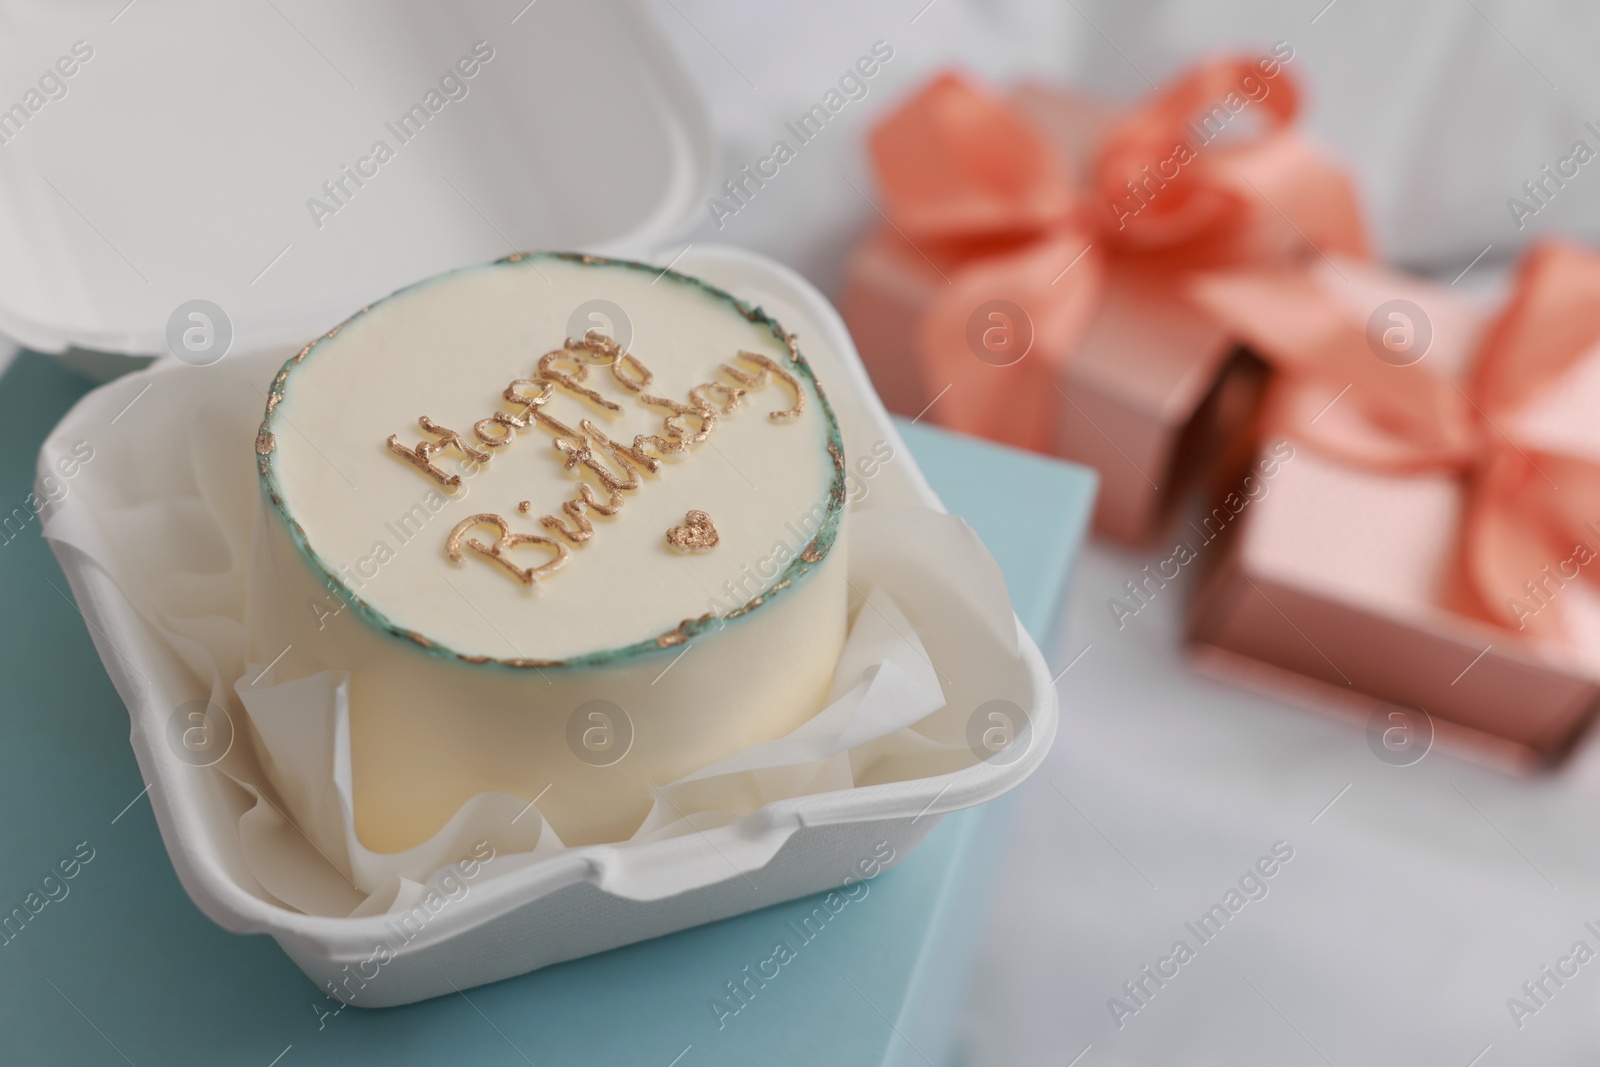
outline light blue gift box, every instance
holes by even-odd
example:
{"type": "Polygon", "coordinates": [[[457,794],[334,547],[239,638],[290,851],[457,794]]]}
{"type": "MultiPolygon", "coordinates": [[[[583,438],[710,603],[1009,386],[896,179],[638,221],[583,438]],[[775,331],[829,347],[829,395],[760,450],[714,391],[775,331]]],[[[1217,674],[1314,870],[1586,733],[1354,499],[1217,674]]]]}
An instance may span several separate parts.
{"type": "MultiPolygon", "coordinates": [[[[803,923],[820,898],[795,901],[560,965],[451,997],[384,1010],[343,1009],[313,986],[267,937],[234,937],[211,924],[188,902],[164,853],[126,737],[127,719],[29,507],[35,454],[46,433],[89,386],[48,358],[25,352],[0,381],[0,605],[0,815],[0,935],[0,1063],[182,1065],[443,1064],[854,1065],[951,1063],[971,946],[1004,835],[1010,799],[947,817],[914,852],[823,926],[803,923]],[[732,999],[727,987],[768,957],[780,939],[795,947],[776,977],[732,999]]],[[[937,494],[976,529],[1005,572],[1017,614],[1045,644],[1087,526],[1096,480],[1087,470],[904,422],[899,427],[937,494]]]]}

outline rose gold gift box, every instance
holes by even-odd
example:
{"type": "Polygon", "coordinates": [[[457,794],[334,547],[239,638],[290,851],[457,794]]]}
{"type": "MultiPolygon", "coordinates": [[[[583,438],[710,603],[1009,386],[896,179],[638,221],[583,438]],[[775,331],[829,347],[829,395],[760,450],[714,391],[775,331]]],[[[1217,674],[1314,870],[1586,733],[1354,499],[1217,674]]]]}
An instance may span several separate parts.
{"type": "MultiPolygon", "coordinates": [[[[1562,639],[1539,639],[1456,610],[1460,605],[1458,541],[1466,494],[1458,478],[1444,473],[1392,475],[1349,467],[1298,444],[1222,548],[1192,605],[1188,634],[1198,666],[1297,702],[1368,717],[1388,703],[1426,711],[1441,734],[1465,741],[1480,756],[1525,767],[1565,756],[1594,716],[1600,696],[1600,596],[1580,580],[1554,581],[1542,573],[1527,576],[1548,590],[1544,610],[1561,612],[1562,639]]],[[[1349,281],[1324,278],[1359,322],[1386,299],[1408,299],[1427,309],[1434,340],[1421,367],[1460,380],[1488,317],[1449,289],[1345,264],[1349,281]]],[[[1600,354],[1598,347],[1501,429],[1521,441],[1595,460],[1600,454],[1600,354]]],[[[1597,499],[1587,541],[1592,566],[1600,567],[1600,505],[1597,499]]],[[[1550,561],[1551,567],[1576,567],[1583,552],[1550,561]]]]}
{"type": "MultiPolygon", "coordinates": [[[[998,425],[982,428],[987,437],[1048,451],[1093,467],[1102,475],[1094,522],[1097,533],[1130,544],[1147,544],[1171,524],[1179,504],[1198,479],[1247,466],[1254,418],[1266,381],[1266,369],[1190,299],[1180,251],[1165,265],[1160,255],[1106,257],[1093,320],[1067,351],[1047,351],[1048,339],[1039,333],[1025,359],[1059,367],[1043,395],[1019,396],[1015,434],[998,425]],[[1043,445],[1033,427],[1052,427],[1043,445]]],[[[973,252],[956,239],[949,248],[925,237],[912,241],[903,227],[884,221],[851,251],[840,305],[874,382],[890,410],[951,425],[974,420],[952,419],[936,405],[961,405],[959,390],[944,396],[949,379],[930,380],[927,360],[918,358],[916,339],[923,314],[973,252]]],[[[1315,232],[1317,244],[1358,254],[1363,245],[1355,202],[1343,176],[1295,138],[1284,138],[1255,159],[1256,180],[1272,182],[1308,166],[1299,203],[1289,203],[1300,223],[1266,207],[1254,224],[1259,247],[1289,264],[1307,255],[1305,232],[1315,232]]],[[[1084,196],[1093,201],[1098,150],[1131,111],[1091,95],[1052,85],[1023,84],[1007,98],[1007,108],[1027,121],[1084,196]]]]}
{"type": "MultiPolygon", "coordinates": [[[[1221,452],[1244,445],[1264,377],[1264,368],[1226,337],[1215,323],[1128,273],[1111,270],[1096,319],[1054,383],[1061,396],[1045,400],[1059,408],[1056,454],[1095,468],[1103,474],[1094,520],[1096,533],[1130,543],[1146,543],[1168,524],[1184,489],[1198,472],[1217,466],[1221,452]]],[[[915,418],[935,403],[960,403],[959,396],[939,396],[943,383],[926,382],[910,341],[921,309],[945,283],[938,269],[886,224],[867,237],[853,253],[842,312],[888,409],[915,418]]]]}

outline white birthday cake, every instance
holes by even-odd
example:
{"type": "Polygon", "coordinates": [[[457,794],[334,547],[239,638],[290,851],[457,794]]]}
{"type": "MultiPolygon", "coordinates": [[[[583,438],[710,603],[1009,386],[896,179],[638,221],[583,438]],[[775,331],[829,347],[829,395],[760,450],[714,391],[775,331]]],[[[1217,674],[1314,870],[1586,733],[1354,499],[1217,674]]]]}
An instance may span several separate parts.
{"type": "MultiPolygon", "coordinates": [[[[643,264],[573,255],[528,254],[426,280],[367,308],[297,353],[273,379],[255,449],[266,505],[251,593],[252,653],[280,684],[331,671],[345,681],[355,825],[363,846],[398,853],[428,840],[474,795],[495,791],[531,801],[567,845],[626,839],[648,812],[653,788],[747,746],[787,734],[822,708],[847,627],[843,455],[837,422],[794,337],[763,313],[700,281],[643,264]]],[[[292,770],[266,766],[280,785],[292,770]]]]}

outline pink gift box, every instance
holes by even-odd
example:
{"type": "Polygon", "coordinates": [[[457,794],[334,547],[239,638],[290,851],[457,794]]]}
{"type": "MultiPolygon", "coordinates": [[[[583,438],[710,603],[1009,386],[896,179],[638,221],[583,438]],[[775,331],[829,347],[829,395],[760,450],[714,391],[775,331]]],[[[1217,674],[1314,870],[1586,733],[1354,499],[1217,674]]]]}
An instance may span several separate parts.
{"type": "Polygon", "coordinates": [[[881,124],[873,137],[873,156],[888,215],[850,253],[840,305],[877,388],[892,411],[1091,465],[1102,474],[1095,530],[1125,543],[1147,543],[1168,526],[1188,488],[1246,460],[1266,369],[1192,297],[1191,284],[1205,271],[1300,265],[1320,249],[1364,256],[1366,241],[1348,180],[1293,129],[1299,91],[1280,63],[1264,60],[1204,63],[1140,105],[1124,108],[1058,88],[1026,85],[1002,100],[950,74],[936,79],[881,124]],[[1214,147],[1185,119],[1243,86],[1255,86],[1257,134],[1214,147]],[[1031,344],[1012,364],[977,349],[986,310],[998,305],[1019,321],[1031,344]],[[1175,144],[1194,146],[1188,171],[1170,172],[1175,144]]]}
{"type": "MultiPolygon", "coordinates": [[[[1479,752],[1523,764],[1557,759],[1569,751],[1593,717],[1600,697],[1600,594],[1572,576],[1583,554],[1578,546],[1528,578],[1540,592],[1537,611],[1559,613],[1559,636],[1542,636],[1486,621],[1464,601],[1460,536],[1466,500],[1464,482],[1453,472],[1389,473],[1347,465],[1307,445],[1268,440],[1260,455],[1292,449],[1270,478],[1255,476],[1247,511],[1213,563],[1192,606],[1188,635],[1200,665],[1303,701],[1381,719],[1388,704],[1422,709],[1445,734],[1469,738],[1479,752]]],[[[1432,328],[1432,344],[1418,368],[1462,382],[1489,316],[1453,290],[1347,263],[1319,269],[1319,285],[1353,322],[1362,323],[1385,301],[1406,299],[1423,308],[1432,328]]],[[[1525,447],[1600,462],[1600,350],[1598,345],[1498,429],[1525,447]]],[[[1586,544],[1600,567],[1600,499],[1594,500],[1586,544]]],[[[1332,387],[1321,419],[1345,418],[1332,387]]]]}
{"type": "MultiPolygon", "coordinates": [[[[1054,453],[1097,469],[1102,477],[1094,519],[1096,533],[1129,543],[1147,543],[1168,525],[1185,489],[1199,473],[1224,465],[1222,456],[1248,446],[1250,428],[1266,371],[1201,313],[1131,273],[1112,271],[1091,328],[1054,380],[1060,397],[1045,398],[1059,409],[1054,453]]],[[[960,394],[940,395],[946,383],[928,381],[912,347],[913,328],[924,306],[945,283],[936,267],[887,224],[870,234],[853,252],[841,309],[887,408],[912,418],[930,411],[930,405],[960,404],[960,394]]]]}

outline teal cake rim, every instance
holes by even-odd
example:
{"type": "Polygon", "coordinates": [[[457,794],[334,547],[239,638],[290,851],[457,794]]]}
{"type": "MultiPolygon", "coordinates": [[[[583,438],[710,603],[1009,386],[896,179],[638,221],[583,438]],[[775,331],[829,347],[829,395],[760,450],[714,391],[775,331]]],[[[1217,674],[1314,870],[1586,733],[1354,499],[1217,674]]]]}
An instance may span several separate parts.
{"type": "Polygon", "coordinates": [[[710,630],[745,617],[791,589],[827,559],[837,541],[846,498],[842,436],[837,417],[795,336],[762,309],[698,278],[637,261],[572,252],[519,252],[490,262],[459,267],[416,281],[362,308],[302,348],[281,365],[269,389],[264,417],[255,439],[258,481],[270,511],[281,522],[301,557],[327,588],[377,630],[437,657],[472,666],[543,670],[604,667],[682,646],[710,630]],[[347,326],[387,302],[430,283],[464,273],[527,265],[535,270],[537,261],[558,261],[642,271],[677,284],[688,285],[728,305],[751,323],[765,328],[789,353],[788,367],[811,386],[824,420],[826,449],[833,469],[825,514],[810,542],[759,591],[731,611],[686,618],[668,631],[619,647],[556,660],[468,655],[399,624],[355,592],[313,548],[303,528],[290,513],[276,472],[276,409],[284,399],[293,370],[347,326]]]}

